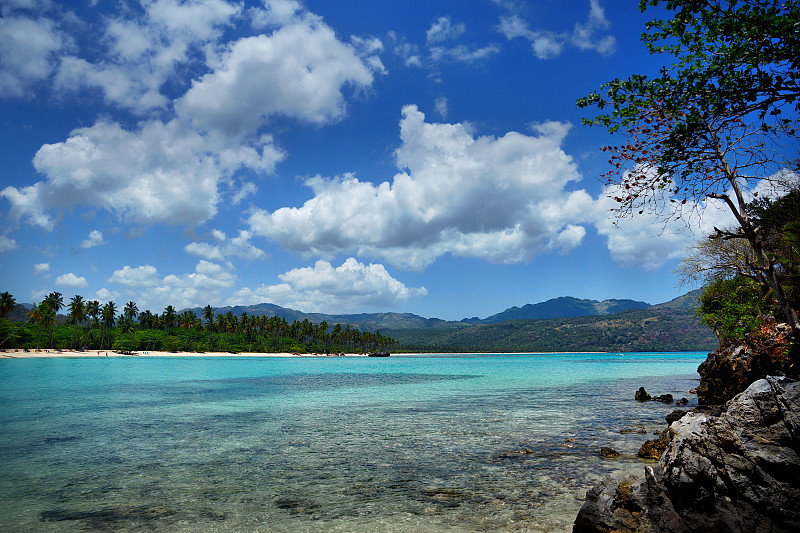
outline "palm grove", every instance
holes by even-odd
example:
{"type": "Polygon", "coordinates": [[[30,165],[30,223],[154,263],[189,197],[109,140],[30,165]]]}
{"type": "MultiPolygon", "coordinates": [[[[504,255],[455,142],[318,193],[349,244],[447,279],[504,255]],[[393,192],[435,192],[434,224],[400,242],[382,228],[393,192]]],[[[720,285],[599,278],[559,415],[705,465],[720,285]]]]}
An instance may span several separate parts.
{"type": "MultiPolygon", "coordinates": [[[[227,313],[217,315],[210,304],[203,309],[200,316],[190,310],[178,311],[169,304],[160,315],[149,310],[139,311],[137,304],[130,300],[121,310],[112,302],[85,301],[81,295],[75,295],[66,304],[61,293],[51,292],[44,300],[27,311],[25,321],[18,325],[4,319],[0,325],[2,347],[68,349],[114,350],[124,352],[142,351],[241,352],[296,352],[300,353],[363,352],[382,350],[395,341],[377,332],[361,331],[348,325],[335,324],[332,328],[325,320],[315,325],[308,320],[288,322],[283,317],[227,313]]],[[[0,293],[0,318],[15,310],[16,302],[11,293],[0,293]]]]}
{"type": "Polygon", "coordinates": [[[609,156],[610,170],[604,177],[609,195],[616,203],[612,217],[654,216],[693,222],[709,199],[723,204],[736,220],[732,227],[714,228],[714,232],[691,250],[678,269],[682,280],[706,282],[700,312],[704,322],[716,330],[721,340],[732,340],[757,331],[767,321],[787,322],[796,339],[800,331],[798,318],[800,262],[800,199],[797,146],[800,93],[798,66],[800,59],[800,4],[795,0],[640,0],[640,10],[658,9],[669,18],[651,20],[640,38],[651,54],[669,61],[653,78],[640,74],[607,82],[600,90],[577,101],[579,108],[595,107],[599,114],[583,120],[585,124],[604,127],[621,140],[617,145],[602,148],[609,156]],[[758,186],[771,194],[759,197],[758,186]]]}

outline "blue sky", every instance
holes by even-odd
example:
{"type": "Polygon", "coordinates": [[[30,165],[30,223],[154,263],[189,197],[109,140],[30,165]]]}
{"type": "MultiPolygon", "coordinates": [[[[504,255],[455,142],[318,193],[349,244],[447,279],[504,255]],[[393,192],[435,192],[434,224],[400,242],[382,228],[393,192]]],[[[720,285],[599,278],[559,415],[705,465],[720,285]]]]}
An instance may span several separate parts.
{"type": "Polygon", "coordinates": [[[0,184],[0,286],[22,302],[38,301],[50,291],[119,303],[135,300],[140,310],[268,302],[305,311],[332,313],[395,311],[449,319],[491,315],[509,307],[566,295],[591,299],[630,298],[659,304],[688,291],[675,282],[675,262],[696,234],[643,217],[613,225],[600,176],[607,168],[600,147],[615,140],[600,129],[583,127],[574,101],[615,77],[657,72],[663,59],[648,56],[638,38],[653,13],[640,14],[633,3],[596,0],[495,0],[395,2],[369,0],[229,2],[222,0],[81,1],[3,0],[0,9],[0,110],[2,130],[0,184]]]}

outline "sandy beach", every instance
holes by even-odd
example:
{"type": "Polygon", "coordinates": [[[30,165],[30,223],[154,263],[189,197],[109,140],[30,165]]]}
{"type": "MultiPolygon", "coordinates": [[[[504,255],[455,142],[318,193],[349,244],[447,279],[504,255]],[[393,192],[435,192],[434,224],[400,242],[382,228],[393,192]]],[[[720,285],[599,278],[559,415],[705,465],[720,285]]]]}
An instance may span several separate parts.
{"type": "Polygon", "coordinates": [[[65,357],[69,358],[80,357],[342,357],[366,357],[368,354],[357,354],[353,353],[341,354],[324,354],[270,353],[248,352],[237,353],[223,352],[176,352],[144,351],[125,353],[108,350],[54,350],[50,349],[30,350],[13,349],[0,352],[0,358],[52,358],[65,357]]]}

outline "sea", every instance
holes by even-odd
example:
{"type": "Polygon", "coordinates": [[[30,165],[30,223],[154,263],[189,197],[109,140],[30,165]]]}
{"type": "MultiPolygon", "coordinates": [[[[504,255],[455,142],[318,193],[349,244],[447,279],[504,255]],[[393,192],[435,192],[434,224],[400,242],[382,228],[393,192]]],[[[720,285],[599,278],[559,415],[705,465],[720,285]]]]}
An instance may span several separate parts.
{"type": "Polygon", "coordinates": [[[112,531],[173,532],[570,532],[587,490],[607,476],[641,476],[649,462],[635,456],[642,443],[667,427],[664,419],[676,406],[633,400],[637,389],[689,399],[689,408],[698,402],[688,391],[698,384],[697,368],[706,353],[629,353],[621,354],[511,354],[396,355],[386,358],[348,357],[138,357],[19,359],[0,359],[0,532],[112,531]],[[619,458],[600,457],[601,446],[619,451],[619,458]]]}

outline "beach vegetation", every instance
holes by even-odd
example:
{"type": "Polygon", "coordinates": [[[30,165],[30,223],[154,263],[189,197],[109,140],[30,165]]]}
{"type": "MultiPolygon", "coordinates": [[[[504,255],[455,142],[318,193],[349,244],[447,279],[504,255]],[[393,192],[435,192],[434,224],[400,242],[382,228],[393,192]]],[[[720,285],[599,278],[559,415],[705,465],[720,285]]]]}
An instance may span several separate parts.
{"type": "Polygon", "coordinates": [[[350,326],[334,325],[332,330],[326,320],[314,325],[308,319],[288,323],[283,317],[227,313],[216,315],[212,306],[205,306],[201,318],[192,310],[178,312],[170,304],[161,314],[148,310],[140,311],[136,303],[130,300],[119,315],[113,301],[101,305],[96,301],[87,301],[80,295],[72,296],[65,316],[57,314],[58,302],[63,306],[63,296],[59,293],[53,293],[29,311],[27,321],[21,324],[13,324],[4,318],[0,318],[0,335],[8,339],[3,348],[42,349],[42,337],[48,338],[50,349],[63,349],[114,350],[124,352],[166,351],[171,352],[271,352],[326,353],[383,351],[396,345],[393,339],[378,332],[361,331],[350,326]]]}

